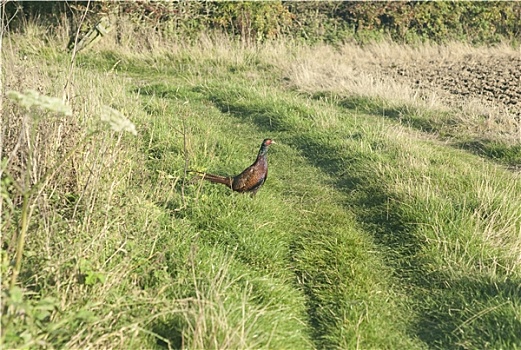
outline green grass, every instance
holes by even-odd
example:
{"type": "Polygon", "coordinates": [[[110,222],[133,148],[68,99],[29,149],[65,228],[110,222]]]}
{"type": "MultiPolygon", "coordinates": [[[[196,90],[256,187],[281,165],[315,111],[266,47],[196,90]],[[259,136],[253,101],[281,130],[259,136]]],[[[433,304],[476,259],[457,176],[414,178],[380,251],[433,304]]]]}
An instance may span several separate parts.
{"type": "MultiPolygon", "coordinates": [[[[412,117],[408,127],[393,112],[368,110],[362,98],[343,99],[312,96],[285,87],[280,71],[255,53],[235,48],[233,55],[221,57],[212,53],[196,52],[133,54],[118,49],[80,55],[76,70],[78,101],[75,105],[78,128],[92,127],[96,103],[108,104],[126,114],[137,125],[138,137],[105,132],[76,156],[74,184],[66,195],[60,182],[35,200],[19,283],[24,297],[3,287],[2,343],[5,347],[204,348],[322,348],[326,349],[521,348],[521,185],[519,175],[470,152],[439,142],[412,117]],[[269,152],[270,176],[255,198],[230,192],[226,187],[185,178],[186,167],[209,172],[236,174],[252,162],[263,138],[276,139],[269,152]]],[[[42,57],[28,55],[29,62],[56,69],[54,61],[67,61],[58,50],[42,57]]],[[[19,211],[15,206],[6,226],[6,243],[15,232],[19,211]]],[[[10,246],[3,250],[2,276],[9,273],[10,246]]],[[[46,93],[57,96],[49,83],[46,93]]]]}

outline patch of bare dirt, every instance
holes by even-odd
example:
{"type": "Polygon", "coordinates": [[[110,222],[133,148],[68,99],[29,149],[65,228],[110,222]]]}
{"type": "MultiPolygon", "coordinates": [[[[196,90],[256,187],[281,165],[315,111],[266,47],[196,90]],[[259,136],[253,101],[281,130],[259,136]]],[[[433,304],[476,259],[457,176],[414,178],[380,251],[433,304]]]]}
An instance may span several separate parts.
{"type": "Polygon", "coordinates": [[[445,98],[455,103],[472,100],[478,100],[485,105],[497,107],[517,118],[521,118],[521,55],[495,53],[490,55],[476,54],[468,54],[452,60],[434,58],[426,61],[400,63],[395,62],[382,65],[383,73],[390,76],[400,82],[408,84],[420,90],[434,91],[440,94],[445,98]]]}

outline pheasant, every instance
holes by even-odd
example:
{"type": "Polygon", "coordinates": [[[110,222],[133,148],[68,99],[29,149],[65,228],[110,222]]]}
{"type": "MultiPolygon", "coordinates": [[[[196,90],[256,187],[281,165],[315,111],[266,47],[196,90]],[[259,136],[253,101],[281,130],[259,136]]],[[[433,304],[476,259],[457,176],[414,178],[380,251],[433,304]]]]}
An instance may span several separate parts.
{"type": "Polygon", "coordinates": [[[253,197],[262,185],[263,185],[267,178],[268,172],[267,153],[270,145],[275,142],[270,139],[265,139],[262,144],[255,162],[238,175],[232,177],[230,176],[223,176],[204,173],[203,172],[193,171],[198,174],[201,178],[211,182],[223,184],[235,191],[240,193],[249,192],[253,197]]]}

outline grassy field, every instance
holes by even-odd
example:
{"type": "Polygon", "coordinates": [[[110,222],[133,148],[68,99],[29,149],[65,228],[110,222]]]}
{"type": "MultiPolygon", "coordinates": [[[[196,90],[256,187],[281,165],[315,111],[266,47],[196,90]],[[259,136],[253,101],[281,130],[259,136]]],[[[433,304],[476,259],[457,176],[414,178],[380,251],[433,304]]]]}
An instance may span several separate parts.
{"type": "MultiPolygon", "coordinates": [[[[342,81],[324,73],[328,61],[338,68],[342,55],[328,47],[300,47],[287,42],[246,49],[221,38],[202,39],[198,45],[187,47],[153,38],[141,42],[129,34],[76,56],[73,64],[57,38],[49,38],[36,27],[31,34],[4,37],[3,68],[5,90],[34,89],[45,95],[66,99],[73,110],[72,117],[37,109],[29,111],[4,98],[2,121],[2,338],[3,348],[175,348],[466,349],[521,349],[521,175],[451,144],[412,122],[440,123],[457,120],[463,133],[465,120],[440,102],[417,100],[407,88],[360,74],[342,81]],[[269,152],[270,177],[255,198],[234,193],[225,187],[195,180],[187,169],[236,175],[252,162],[264,137],[276,140],[269,152]],[[100,120],[105,105],[118,110],[136,125],[137,135],[113,131],[100,120]],[[11,282],[20,233],[26,231],[21,269],[15,284],[11,282]],[[394,118],[391,111],[400,111],[400,118],[394,118]]],[[[341,67],[345,77],[353,63],[372,55],[404,54],[403,47],[377,45],[365,48],[345,47],[342,52],[353,52],[341,67]]]]}

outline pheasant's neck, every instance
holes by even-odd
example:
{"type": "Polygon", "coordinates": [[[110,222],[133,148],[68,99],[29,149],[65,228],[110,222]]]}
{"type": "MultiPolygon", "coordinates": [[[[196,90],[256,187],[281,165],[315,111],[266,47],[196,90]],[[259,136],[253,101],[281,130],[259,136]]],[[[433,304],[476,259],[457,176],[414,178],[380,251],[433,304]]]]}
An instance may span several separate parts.
{"type": "Polygon", "coordinates": [[[259,151],[257,159],[265,158],[267,154],[268,150],[268,147],[264,146],[262,146],[259,151]]]}

